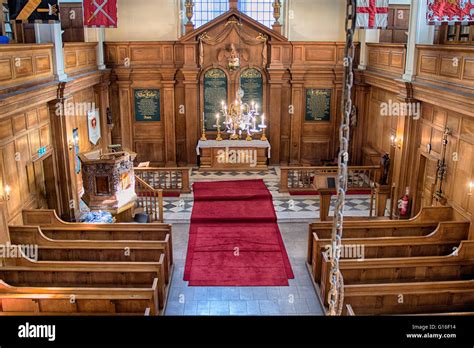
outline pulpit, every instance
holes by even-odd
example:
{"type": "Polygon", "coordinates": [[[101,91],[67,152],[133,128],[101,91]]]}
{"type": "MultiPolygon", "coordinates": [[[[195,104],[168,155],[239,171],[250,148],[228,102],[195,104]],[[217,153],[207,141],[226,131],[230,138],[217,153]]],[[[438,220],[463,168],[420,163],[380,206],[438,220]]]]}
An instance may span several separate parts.
{"type": "Polygon", "coordinates": [[[132,152],[126,152],[102,153],[101,150],[78,154],[82,165],[82,172],[84,191],[83,200],[91,210],[101,210],[111,212],[118,222],[132,221],[133,212],[137,198],[135,191],[134,161],[136,154],[132,152]]]}

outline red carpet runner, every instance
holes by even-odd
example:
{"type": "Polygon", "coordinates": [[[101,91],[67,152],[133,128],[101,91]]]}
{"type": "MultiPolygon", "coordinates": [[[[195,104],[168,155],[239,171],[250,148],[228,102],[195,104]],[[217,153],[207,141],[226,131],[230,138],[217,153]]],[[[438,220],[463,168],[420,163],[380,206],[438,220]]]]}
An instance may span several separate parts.
{"type": "Polygon", "coordinates": [[[277,219],[270,193],[262,180],[194,183],[194,205],[191,220],[190,233],[184,277],[184,281],[189,281],[189,286],[289,286],[288,279],[295,278],[289,261],[277,223],[277,219]]]}

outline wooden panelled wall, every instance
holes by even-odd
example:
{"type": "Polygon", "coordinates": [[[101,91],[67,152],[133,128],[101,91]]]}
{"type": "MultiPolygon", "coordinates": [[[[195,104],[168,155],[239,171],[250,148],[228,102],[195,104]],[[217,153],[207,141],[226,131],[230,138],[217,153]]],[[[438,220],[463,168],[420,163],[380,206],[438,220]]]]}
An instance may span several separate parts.
{"type": "MultiPolygon", "coordinates": [[[[367,71],[359,72],[356,101],[359,111],[359,125],[357,129],[357,146],[363,148],[363,153],[358,160],[365,162],[372,161],[385,153],[390,153],[392,160],[392,174],[390,183],[396,185],[396,197],[402,196],[407,185],[414,200],[414,214],[422,206],[439,205],[443,203],[433,198],[439,161],[443,158],[443,134],[449,128],[446,156],[447,173],[442,187],[447,203],[452,205],[469,218],[473,217],[474,209],[473,192],[468,185],[474,181],[474,77],[474,47],[446,46],[435,45],[433,46],[418,46],[417,51],[418,60],[416,80],[412,83],[405,83],[400,79],[403,69],[398,71],[389,64],[380,65],[380,59],[371,59],[367,71]],[[419,103],[421,107],[420,120],[409,117],[382,117],[381,112],[381,103],[391,102],[419,103]],[[401,139],[399,143],[392,145],[391,136],[401,139]]],[[[374,56],[393,56],[404,50],[404,46],[375,44],[369,48],[374,56]]]]}
{"type": "Polygon", "coordinates": [[[64,49],[67,57],[66,66],[71,78],[66,82],[58,83],[53,75],[52,45],[5,45],[0,47],[0,201],[4,200],[7,208],[9,224],[21,224],[21,209],[43,207],[56,208],[60,215],[70,219],[77,216],[81,191],[81,175],[75,173],[75,150],[70,146],[73,142],[73,129],[78,129],[80,152],[98,148],[105,148],[110,142],[110,131],[107,124],[106,111],[109,106],[108,92],[109,84],[109,71],[98,71],[95,53],[96,43],[67,44],[64,49]],[[87,116],[74,113],[60,116],[59,110],[70,109],[76,103],[86,103],[100,109],[102,138],[95,147],[89,142],[87,116]],[[5,196],[7,185],[11,190],[9,197],[5,196]]]}
{"type": "MultiPolygon", "coordinates": [[[[228,77],[228,103],[234,99],[239,73],[227,70],[225,52],[233,42],[241,54],[241,69],[248,67],[256,68],[262,72],[264,84],[264,100],[263,111],[267,116],[269,128],[267,133],[272,146],[271,164],[321,164],[322,160],[333,158],[337,147],[337,125],[340,119],[339,106],[342,87],[342,73],[343,43],[331,42],[290,42],[284,37],[243,15],[241,27],[237,22],[239,13],[231,11],[225,15],[186,35],[176,42],[106,42],[106,64],[112,69],[111,102],[114,119],[113,141],[137,151],[139,161],[151,161],[154,166],[193,165],[197,163],[196,147],[202,128],[203,98],[203,75],[209,68],[222,68],[228,77]],[[161,90],[161,122],[135,122],[135,116],[133,92],[135,88],[156,88],[161,90]],[[305,122],[307,88],[332,89],[331,121],[305,122]],[[206,38],[200,46],[202,36],[206,38]]],[[[215,134],[208,134],[209,138],[213,138],[215,134]]]]}

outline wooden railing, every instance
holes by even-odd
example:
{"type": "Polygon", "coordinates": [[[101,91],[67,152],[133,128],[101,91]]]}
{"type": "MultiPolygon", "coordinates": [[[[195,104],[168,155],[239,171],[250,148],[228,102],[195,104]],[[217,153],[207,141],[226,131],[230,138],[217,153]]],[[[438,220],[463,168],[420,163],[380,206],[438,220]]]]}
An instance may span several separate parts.
{"type": "Polygon", "coordinates": [[[138,208],[141,208],[149,217],[149,222],[163,222],[163,190],[159,189],[155,189],[146,182],[136,175],[135,178],[135,190],[138,198],[137,200],[138,208]]]}
{"type": "MultiPolygon", "coordinates": [[[[280,192],[299,191],[310,191],[314,190],[313,183],[316,176],[326,176],[337,175],[338,171],[338,167],[281,167],[280,186],[280,192]]],[[[349,190],[372,190],[375,183],[379,183],[381,176],[382,170],[381,166],[351,166],[349,169],[349,173],[348,186],[349,190]]]]}
{"type": "Polygon", "coordinates": [[[143,168],[135,168],[135,175],[145,182],[151,187],[156,190],[162,190],[166,193],[189,193],[190,191],[189,168],[172,168],[162,167],[158,168],[148,167],[143,168]]]}

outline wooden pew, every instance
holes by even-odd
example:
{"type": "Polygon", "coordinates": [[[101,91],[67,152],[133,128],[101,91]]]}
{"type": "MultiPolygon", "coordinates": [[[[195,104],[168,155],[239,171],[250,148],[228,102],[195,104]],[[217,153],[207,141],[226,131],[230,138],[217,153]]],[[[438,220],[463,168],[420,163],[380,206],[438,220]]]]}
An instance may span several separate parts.
{"type": "MultiPolygon", "coordinates": [[[[409,220],[389,220],[385,219],[379,220],[344,220],[344,231],[343,238],[364,238],[387,237],[406,237],[425,236],[431,234],[438,226],[439,222],[460,221],[466,221],[462,218],[457,216],[453,208],[449,207],[425,207],[417,216],[409,220]]],[[[332,222],[319,222],[310,224],[308,235],[308,248],[307,261],[311,266],[313,255],[313,233],[316,233],[320,239],[330,239],[332,234],[332,222]]]]}
{"type": "Polygon", "coordinates": [[[346,285],[344,295],[345,303],[350,305],[356,315],[385,315],[441,313],[442,316],[445,312],[454,315],[469,315],[474,309],[474,280],[469,280],[465,281],[456,281],[434,282],[389,284],[372,284],[346,285]]]}
{"type": "Polygon", "coordinates": [[[160,314],[158,302],[158,279],[155,278],[150,288],[78,288],[26,287],[14,287],[0,280],[0,315],[15,316],[28,316],[39,315],[43,316],[56,315],[88,315],[150,315],[155,316],[160,314]]]}
{"type": "Polygon", "coordinates": [[[100,261],[123,262],[159,262],[160,255],[165,254],[165,270],[164,281],[168,284],[172,270],[170,235],[168,233],[162,240],[157,242],[151,241],[128,241],[62,240],[53,240],[45,236],[39,227],[21,226],[10,226],[9,229],[11,243],[15,245],[39,245],[39,260],[60,261],[100,261]]]}
{"type": "MultiPolygon", "coordinates": [[[[172,246],[172,226],[168,224],[161,224],[159,223],[145,224],[121,223],[117,224],[100,224],[70,223],[63,221],[59,218],[54,210],[23,210],[23,221],[24,225],[35,226],[41,226],[44,235],[54,240],[115,240],[130,241],[134,240],[149,241],[160,241],[169,235],[169,242],[172,246]]],[[[173,251],[170,247],[170,263],[173,264],[173,251]]]]}
{"type": "Polygon", "coordinates": [[[36,261],[26,258],[8,258],[0,259],[0,279],[13,286],[54,287],[63,287],[138,288],[149,288],[156,277],[158,281],[158,300],[160,309],[164,309],[169,288],[165,283],[164,278],[165,255],[162,254],[159,262],[129,262],[125,263],[107,262],[65,261],[36,261]]]}
{"type": "MultiPolygon", "coordinates": [[[[468,240],[470,224],[467,222],[444,222],[439,224],[437,229],[427,236],[415,237],[391,237],[369,238],[345,238],[341,241],[344,246],[356,248],[363,252],[362,258],[368,259],[373,258],[415,257],[426,256],[436,256],[449,255],[458,247],[462,240],[468,240]]],[[[311,264],[312,274],[315,282],[319,284],[321,279],[322,253],[328,251],[328,247],[331,245],[331,239],[320,239],[315,231],[313,234],[313,252],[311,264]]]]}
{"type": "MultiPolygon", "coordinates": [[[[451,255],[445,256],[418,257],[406,258],[367,259],[363,260],[340,260],[339,266],[343,276],[345,285],[362,284],[403,283],[414,282],[466,280],[472,279],[474,275],[474,241],[462,241],[459,249],[451,255]]],[[[323,257],[320,290],[321,296],[325,305],[327,305],[327,300],[330,284],[329,282],[330,266],[328,255],[324,252],[323,257]]]]}

